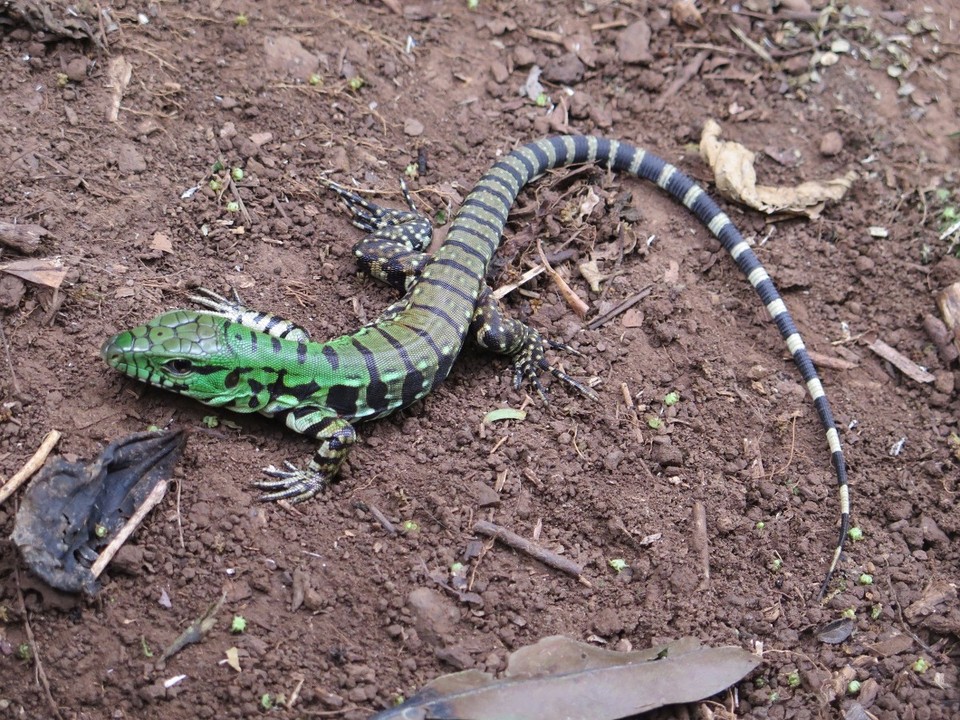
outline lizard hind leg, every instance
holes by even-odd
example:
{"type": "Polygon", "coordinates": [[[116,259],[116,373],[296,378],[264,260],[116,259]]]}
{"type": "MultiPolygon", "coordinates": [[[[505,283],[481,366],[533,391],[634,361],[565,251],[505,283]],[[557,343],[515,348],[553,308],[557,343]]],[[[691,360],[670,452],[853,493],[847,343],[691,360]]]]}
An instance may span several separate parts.
{"type": "Polygon", "coordinates": [[[592,389],[578,382],[555,366],[546,358],[545,347],[576,352],[563,344],[545,340],[538,330],[505,315],[489,288],[485,288],[478,301],[469,332],[480,347],[509,358],[514,369],[514,387],[518,388],[525,379],[536,389],[541,398],[546,399],[545,391],[539,379],[539,374],[544,371],[549,372],[561,382],[589,399],[597,400],[598,396],[592,389]]]}

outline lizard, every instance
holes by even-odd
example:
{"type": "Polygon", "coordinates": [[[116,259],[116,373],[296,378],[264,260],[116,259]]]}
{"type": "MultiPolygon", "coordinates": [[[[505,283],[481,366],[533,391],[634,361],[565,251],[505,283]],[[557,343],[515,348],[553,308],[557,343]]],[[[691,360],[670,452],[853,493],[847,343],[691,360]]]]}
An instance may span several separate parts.
{"type": "Polygon", "coordinates": [[[851,514],[846,463],[832,409],[803,339],[773,281],[739,230],[706,191],[672,164],[628,142],[587,135],[559,135],[530,142],[503,156],[483,175],[463,201],[444,240],[432,255],[425,252],[432,239],[431,219],[418,212],[403,181],[400,185],[408,210],[384,208],[331,181],[321,181],[342,199],[353,224],[367,233],[352,249],[362,270],[404,293],[375,320],[354,332],[323,342],[312,342],[306,329],[276,315],[247,308],[235,292],[232,300],[202,288],[190,298],[206,309],[168,311],[145,324],[116,334],[103,344],[100,352],[108,365],[128,376],[216,407],[282,419],[291,430],[314,438],[320,443],[305,469],[288,463],[263,469],[269,479],[254,484],[267,491],[260,499],[302,501],[316,495],[332,480],[356,438],[355,423],[380,418],[421,399],[446,378],[467,339],[511,361],[515,388],[526,380],[544,397],[539,375],[548,371],[562,384],[591,399],[598,398],[594,390],[569,376],[547,359],[546,351],[572,349],[544,338],[537,329],[505,315],[485,279],[514,202],[522,188],[550,169],[589,163],[651,181],[686,208],[715,236],[756,292],[787,346],[822,424],[837,483],[840,505],[840,531],[820,593],[823,598],[843,551],[851,514]]]}

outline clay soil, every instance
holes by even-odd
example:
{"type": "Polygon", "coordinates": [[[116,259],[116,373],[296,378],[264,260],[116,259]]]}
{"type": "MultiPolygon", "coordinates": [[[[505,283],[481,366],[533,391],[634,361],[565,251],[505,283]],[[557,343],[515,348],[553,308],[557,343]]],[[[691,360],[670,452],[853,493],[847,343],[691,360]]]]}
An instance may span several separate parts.
{"type": "MultiPolygon", "coordinates": [[[[78,9],[102,44],[13,23],[1,26],[0,221],[39,224],[48,232],[30,258],[61,261],[66,273],[58,291],[0,273],[0,478],[15,474],[52,428],[64,433],[56,452],[71,459],[92,457],[112,439],[156,425],[194,429],[168,495],[134,536],[92,600],[55,593],[27,573],[11,543],[0,545],[0,718],[368,717],[441,674],[464,668],[501,671],[510,651],[555,633],[624,650],[685,636],[763,653],[755,673],[709,703],[659,711],[667,717],[826,718],[960,718],[957,469],[960,372],[927,329],[938,291],[960,278],[944,229],[956,204],[960,85],[956,5],[948,0],[838,4],[816,31],[816,11],[703,2],[703,25],[689,26],[664,2],[494,1],[405,3],[399,15],[385,2],[220,1],[131,3],[119,0],[78,9]],[[649,184],[592,170],[548,174],[519,198],[490,282],[503,286],[539,262],[536,239],[592,310],[582,321],[543,275],[505,299],[509,311],[584,354],[560,359],[572,376],[597,382],[598,403],[551,384],[550,405],[515,389],[504,362],[468,346],[448,379],[426,399],[390,418],[366,425],[337,482],[323,496],[292,508],[260,503],[252,483],[266,464],[307,461],[314,443],[263,418],[232,416],[127,380],[105,367],[98,350],[105,337],[171,308],[188,306],[192,288],[237,289],[250,305],[296,319],[320,339],[347,332],[374,318],[397,295],[358,274],[350,247],[361,237],[319,176],[375,192],[382,203],[401,206],[398,181],[405,173],[419,208],[442,221],[498,156],[540,135],[566,130],[628,139],[670,160],[716,192],[696,145],[708,117],[721,122],[724,135],[755,150],[762,183],[788,185],[858,172],[850,193],[815,219],[773,217],[721,200],[777,282],[809,348],[834,361],[821,367],[851,470],[852,519],[864,538],[849,545],[824,603],[815,597],[836,542],[840,506],[822,429],[782,341],[747,283],[715,241],[680,207],[649,184]],[[492,520],[579,564],[587,584],[472,532],[477,519],[492,520]],[[226,591],[217,625],[200,642],[159,663],[160,652],[226,591]],[[914,380],[869,349],[878,338],[930,373],[914,380]],[[590,330],[589,319],[650,285],[650,293],[630,311],[590,330]],[[853,633],[839,645],[822,642],[820,628],[846,615],[854,618],[853,633]],[[208,183],[218,160],[244,176],[219,194],[208,183]],[[544,69],[541,103],[518,93],[534,64],[544,69]],[[486,412],[523,406],[526,419],[482,425],[486,412]],[[603,277],[597,293],[576,269],[592,257],[603,277]],[[234,614],[248,620],[243,634],[228,632],[234,614]],[[706,534],[696,532],[695,506],[704,509],[706,534]],[[405,532],[390,535],[374,511],[405,532]],[[235,646],[241,672],[223,662],[235,646]],[[129,83],[110,77],[129,62],[129,83]],[[462,589],[451,565],[465,563],[462,589]]],[[[17,496],[0,508],[0,535],[12,532],[17,496]]],[[[0,266],[29,256],[0,243],[0,266]]]]}

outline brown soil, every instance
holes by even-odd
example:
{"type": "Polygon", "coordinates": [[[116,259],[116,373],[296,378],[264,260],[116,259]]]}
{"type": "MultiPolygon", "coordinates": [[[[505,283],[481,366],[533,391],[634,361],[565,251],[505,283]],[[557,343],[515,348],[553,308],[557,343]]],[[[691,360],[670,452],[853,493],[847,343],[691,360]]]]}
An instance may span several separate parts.
{"type": "MultiPolygon", "coordinates": [[[[726,136],[757,150],[763,182],[788,184],[859,171],[852,193],[817,220],[777,220],[725,203],[779,285],[811,349],[856,365],[822,372],[850,462],[853,516],[865,539],[849,546],[826,603],[814,599],[836,539],[838,501],[821,428],[784,347],[748,285],[714,241],[679,207],[647,184],[594,172],[550,175],[524,194],[507,232],[495,283],[507,284],[536,261],[535,237],[551,252],[571,247],[575,261],[558,264],[597,311],[654,284],[635,312],[589,332],[543,277],[509,300],[512,312],[585,353],[563,361],[574,376],[601,378],[599,404],[554,387],[550,406],[531,401],[525,421],[480,427],[489,409],[523,404],[502,362],[468,348],[449,379],[427,399],[389,419],[366,425],[338,481],[323,497],[290,510],[257,503],[252,481],[266,464],[309,458],[313,443],[264,419],[229,417],[238,424],[192,435],[173,491],[136,534],[123,567],[109,569],[101,593],[92,602],[58,595],[19,573],[13,546],[4,543],[0,563],[0,716],[86,718],[209,718],[257,715],[263,694],[296,702],[271,712],[280,717],[364,717],[443,673],[466,667],[500,670],[509,651],[554,633],[637,648],[682,635],[763,650],[763,666],[720,701],[749,718],[839,717],[857,701],[876,719],[959,717],[957,445],[960,372],[942,361],[923,325],[939,289],[960,279],[960,266],[941,239],[944,207],[957,203],[959,69],[956,4],[867,1],[861,13],[834,14],[820,37],[803,21],[765,15],[762,0],[747,15],[705,2],[703,28],[681,28],[670,19],[669,2],[479,1],[424,2],[395,16],[384,2],[117,2],[101,26],[119,23],[104,48],[20,27],[6,27],[0,41],[2,221],[38,223],[49,231],[36,257],[61,258],[68,274],[59,292],[4,279],[0,373],[0,477],[15,473],[52,427],[62,430],[61,454],[89,458],[108,441],[150,425],[201,428],[211,409],[125,380],[105,367],[97,352],[104,337],[187,301],[191,287],[237,288],[251,305],[292,317],[321,338],[347,331],[374,317],[395,295],[357,274],[350,248],[360,235],[316,178],[323,174],[370,189],[398,205],[397,179],[422,155],[427,169],[410,184],[422,209],[451,212],[495,157],[522,142],[564,128],[629,139],[658,153],[711,187],[711,175],[694,148],[705,119],[718,118],[726,136]],[[498,544],[478,545],[470,529],[478,518],[492,519],[582,564],[591,588],[498,544]],[[159,652],[226,590],[220,624],[204,639],[161,665],[159,652]],[[237,188],[248,216],[232,212],[207,184],[216,160],[245,169],[237,188]],[[929,385],[912,381],[868,349],[878,337],[935,374],[929,385]],[[553,114],[517,93],[533,62],[545,68],[545,92],[566,106],[553,114]],[[649,62],[629,64],[623,26],[643,18],[652,30],[649,62]],[[133,67],[116,122],[109,122],[111,62],[122,55],[133,67]],[[820,642],[816,631],[845,611],[856,613],[855,633],[839,646],[820,642]],[[706,510],[710,579],[704,578],[691,515],[696,502],[706,510]],[[593,251],[607,277],[598,296],[574,269],[593,251]],[[15,650],[27,640],[28,620],[50,692],[15,650]],[[451,593],[450,565],[466,555],[472,597],[451,593]],[[369,510],[375,507],[394,523],[415,522],[420,531],[391,537],[369,510]],[[673,389],[681,394],[656,431],[646,423],[673,389]],[[581,222],[575,215],[590,187],[606,201],[581,222]],[[768,63],[730,32],[732,25],[775,57],[768,63]],[[666,95],[700,51],[704,62],[686,83],[666,95]],[[228,633],[233,613],[249,621],[244,635],[228,633]],[[627,231],[618,231],[617,201],[626,201],[627,231]],[[641,404],[637,418],[625,407],[623,387],[641,404]],[[242,673],[221,662],[235,645],[242,673]],[[819,58],[842,38],[835,65],[819,58]],[[616,557],[630,566],[618,575],[608,563],[616,557]],[[852,679],[862,682],[859,697],[845,694],[852,679]],[[293,610],[294,586],[308,591],[293,610]]],[[[0,535],[11,533],[16,501],[0,507],[0,535]]],[[[672,718],[707,712],[692,706],[665,713],[672,718]]],[[[0,264],[22,256],[0,245],[0,264]]]]}

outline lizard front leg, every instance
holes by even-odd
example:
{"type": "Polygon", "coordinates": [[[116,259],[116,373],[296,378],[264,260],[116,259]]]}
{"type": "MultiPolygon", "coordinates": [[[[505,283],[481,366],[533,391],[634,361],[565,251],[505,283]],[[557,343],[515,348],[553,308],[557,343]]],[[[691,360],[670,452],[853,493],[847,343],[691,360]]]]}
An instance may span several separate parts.
{"type": "Polygon", "coordinates": [[[229,299],[205,288],[197,287],[195,295],[188,296],[196,303],[210,309],[215,314],[221,316],[255,331],[262,332],[281,339],[304,342],[309,341],[309,333],[305,328],[272,313],[254,310],[244,304],[236,290],[233,290],[233,300],[229,299]]]}
{"type": "Polygon", "coordinates": [[[256,486],[269,492],[261,496],[262,502],[289,499],[296,503],[309,499],[324,489],[334,477],[356,438],[354,427],[344,418],[326,415],[329,411],[316,408],[298,408],[287,413],[286,424],[294,431],[314,436],[320,443],[306,469],[300,469],[288,462],[284,462],[285,470],[271,466],[264,469],[265,474],[276,479],[257,482],[256,486]]]}

